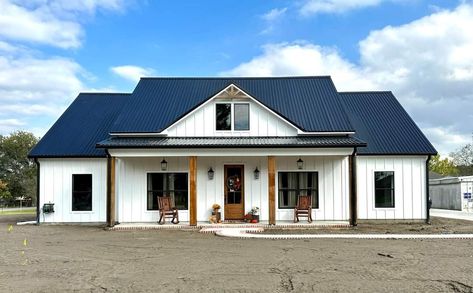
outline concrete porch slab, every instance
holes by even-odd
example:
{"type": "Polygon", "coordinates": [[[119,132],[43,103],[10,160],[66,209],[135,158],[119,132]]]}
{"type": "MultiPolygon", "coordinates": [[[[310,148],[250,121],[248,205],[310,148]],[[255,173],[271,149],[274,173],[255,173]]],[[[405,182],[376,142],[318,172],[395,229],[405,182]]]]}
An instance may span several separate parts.
{"type": "Polygon", "coordinates": [[[135,223],[120,223],[108,229],[114,231],[137,230],[178,230],[182,229],[187,230],[199,230],[203,228],[219,228],[223,227],[240,228],[253,228],[276,229],[310,229],[333,228],[349,228],[350,226],[349,221],[313,221],[312,223],[304,222],[294,223],[291,221],[279,221],[274,225],[270,225],[266,223],[231,223],[211,224],[207,222],[198,222],[196,226],[189,226],[189,222],[181,222],[177,224],[168,223],[161,225],[155,222],[135,223]]]}

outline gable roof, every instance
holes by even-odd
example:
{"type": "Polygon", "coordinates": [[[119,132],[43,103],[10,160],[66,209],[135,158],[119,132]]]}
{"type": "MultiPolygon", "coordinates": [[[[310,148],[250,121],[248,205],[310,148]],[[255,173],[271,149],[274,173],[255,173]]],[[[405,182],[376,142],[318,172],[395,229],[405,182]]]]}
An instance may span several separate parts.
{"type": "Polygon", "coordinates": [[[393,155],[400,154],[418,154],[433,155],[437,153],[435,149],[398,101],[392,93],[387,91],[382,91],[378,92],[341,92],[340,97],[351,122],[356,130],[356,136],[362,140],[367,142],[367,146],[358,148],[358,154],[386,154],[393,155]]]}
{"type": "Polygon", "coordinates": [[[242,77],[234,78],[142,78],[132,94],[132,98],[127,102],[111,129],[111,133],[147,133],[160,132],[190,112],[228,86],[233,84],[288,121],[303,131],[310,132],[353,132],[354,129],[344,111],[334,84],[329,76],[318,76],[314,77],[284,77],[246,78],[242,77]]]}
{"type": "MultiPolygon", "coordinates": [[[[196,84],[193,78],[142,79],[134,94],[90,93],[81,93],[56,122],[29,154],[30,157],[106,157],[104,148],[121,147],[164,147],[173,147],[179,145],[191,147],[198,145],[204,147],[226,147],[237,143],[240,147],[265,146],[318,147],[323,145],[356,147],[360,155],[422,155],[437,154],[435,149],[402,107],[391,92],[346,92],[333,94],[333,84],[330,78],[322,77],[306,77],[302,78],[269,78],[270,82],[262,82],[262,78],[232,79],[206,78],[196,84]],[[111,139],[109,132],[128,119],[136,119],[134,126],[140,125],[146,129],[158,122],[162,125],[173,122],[178,113],[172,111],[174,106],[180,109],[195,108],[199,105],[190,103],[198,100],[185,98],[174,100],[168,98],[172,103],[163,108],[159,108],[159,103],[151,103],[148,110],[142,102],[157,96],[154,92],[170,94],[175,86],[184,87],[178,91],[190,97],[194,94],[221,90],[231,83],[239,84],[244,91],[249,90],[266,97],[278,96],[271,105],[285,113],[290,113],[292,121],[301,121],[312,127],[324,126],[343,125],[345,118],[350,128],[357,130],[354,136],[315,137],[303,136],[284,138],[276,138],[266,137],[242,139],[206,138],[154,138],[144,139],[136,138],[128,140],[117,137],[111,139]],[[334,102],[326,104],[320,101],[325,95],[334,102]],[[295,98],[283,99],[284,94],[302,99],[300,104],[295,98]],[[139,106],[133,107],[135,98],[140,99],[139,106]],[[131,115],[126,114],[140,109],[146,112],[135,112],[131,115]],[[314,115],[310,110],[317,105],[321,107],[314,110],[314,115]],[[313,91],[317,93],[313,101],[311,99],[313,91]],[[274,84],[280,84],[275,89],[274,84]],[[182,103],[187,105],[172,105],[182,103]]],[[[208,98],[217,92],[212,92],[208,98]]],[[[202,98],[201,103],[207,99],[202,98]]]]}
{"type": "Polygon", "coordinates": [[[131,94],[115,93],[81,93],[73,102],[31,151],[28,157],[106,157],[105,150],[95,148],[96,142],[106,139],[109,135],[110,128],[125,103],[129,98],[131,94]]]}

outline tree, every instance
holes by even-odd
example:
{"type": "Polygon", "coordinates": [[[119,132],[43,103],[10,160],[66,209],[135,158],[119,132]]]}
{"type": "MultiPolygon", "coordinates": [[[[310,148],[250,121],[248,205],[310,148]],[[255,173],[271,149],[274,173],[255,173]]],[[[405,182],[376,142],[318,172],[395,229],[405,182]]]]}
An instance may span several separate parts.
{"type": "Polygon", "coordinates": [[[16,131],[7,136],[0,136],[0,179],[7,184],[9,192],[13,198],[20,197],[31,197],[35,203],[36,195],[36,170],[34,162],[27,157],[28,153],[39,140],[32,133],[23,131],[16,131]]]}
{"type": "Polygon", "coordinates": [[[462,147],[456,151],[451,153],[450,155],[453,159],[453,163],[456,165],[460,172],[460,175],[464,176],[465,175],[473,175],[473,143],[469,143],[462,147]]]}
{"type": "Polygon", "coordinates": [[[432,157],[429,163],[429,170],[445,176],[456,176],[460,173],[459,172],[458,168],[454,165],[454,163],[447,158],[443,159],[440,158],[440,154],[432,157]]]}
{"type": "Polygon", "coordinates": [[[7,184],[7,183],[0,180],[0,202],[5,203],[6,203],[12,200],[12,198],[11,194],[8,189],[7,184]]]}

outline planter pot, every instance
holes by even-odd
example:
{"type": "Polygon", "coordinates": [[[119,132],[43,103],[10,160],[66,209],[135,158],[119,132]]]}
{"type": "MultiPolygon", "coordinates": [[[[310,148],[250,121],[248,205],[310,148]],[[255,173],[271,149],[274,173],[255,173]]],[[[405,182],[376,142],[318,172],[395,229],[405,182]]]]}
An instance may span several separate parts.
{"type": "Polygon", "coordinates": [[[252,218],[252,224],[254,220],[255,221],[256,221],[257,224],[259,221],[259,215],[253,215],[252,218]]]}
{"type": "Polygon", "coordinates": [[[212,214],[212,215],[216,215],[217,221],[220,222],[221,220],[221,212],[217,212],[213,211],[212,214]]]}

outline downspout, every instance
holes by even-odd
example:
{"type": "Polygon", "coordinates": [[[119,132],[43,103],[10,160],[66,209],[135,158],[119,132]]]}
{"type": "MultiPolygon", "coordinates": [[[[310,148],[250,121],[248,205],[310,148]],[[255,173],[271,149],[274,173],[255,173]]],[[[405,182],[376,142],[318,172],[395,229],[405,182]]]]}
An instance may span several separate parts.
{"type": "Polygon", "coordinates": [[[429,163],[431,159],[431,155],[428,155],[426,162],[426,183],[425,181],[426,187],[426,223],[430,224],[430,212],[431,202],[429,188],[429,163]]]}
{"type": "Polygon", "coordinates": [[[357,226],[357,179],[356,164],[356,160],[357,148],[355,147],[351,156],[350,157],[349,166],[350,164],[350,201],[350,225],[353,226],[357,226]]]}
{"type": "Polygon", "coordinates": [[[106,206],[106,221],[108,226],[112,226],[111,221],[111,211],[110,207],[111,195],[110,184],[111,186],[111,156],[108,150],[109,149],[104,149],[107,157],[107,177],[106,206]]]}
{"type": "Polygon", "coordinates": [[[37,168],[37,172],[36,195],[37,196],[36,203],[36,222],[38,226],[40,223],[40,164],[38,158],[34,158],[34,162],[36,163],[37,168]]]}

